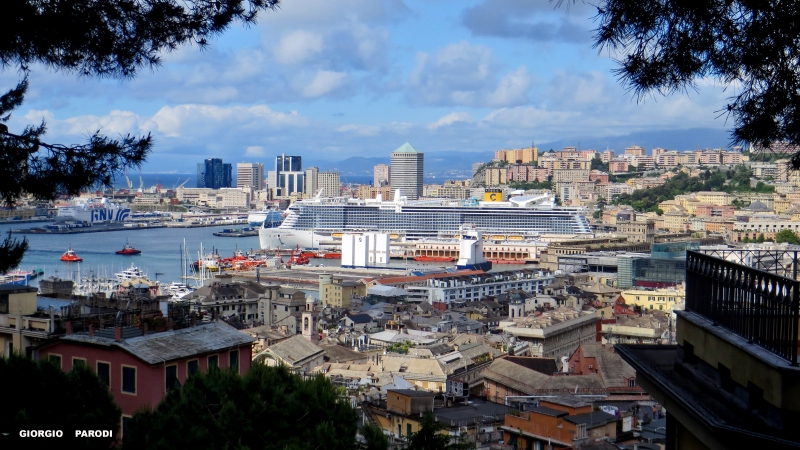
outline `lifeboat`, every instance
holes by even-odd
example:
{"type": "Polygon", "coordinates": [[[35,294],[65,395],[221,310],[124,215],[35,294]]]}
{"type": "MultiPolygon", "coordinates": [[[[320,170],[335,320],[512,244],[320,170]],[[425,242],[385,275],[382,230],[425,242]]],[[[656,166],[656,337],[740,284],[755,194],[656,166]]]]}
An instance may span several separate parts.
{"type": "Polygon", "coordinates": [[[121,250],[116,251],[115,253],[119,255],[137,255],[142,253],[141,250],[135,249],[133,246],[129,245],[127,241],[123,249],[121,250]]]}
{"type": "Polygon", "coordinates": [[[84,260],[81,258],[69,247],[67,251],[61,256],[60,260],[66,262],[79,262],[84,260]]]}

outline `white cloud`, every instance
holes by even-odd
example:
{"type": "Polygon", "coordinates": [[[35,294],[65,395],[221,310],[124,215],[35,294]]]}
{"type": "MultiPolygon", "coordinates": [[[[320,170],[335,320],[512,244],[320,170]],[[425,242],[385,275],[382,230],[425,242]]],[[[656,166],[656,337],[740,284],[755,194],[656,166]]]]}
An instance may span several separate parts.
{"type": "Polygon", "coordinates": [[[362,136],[378,136],[381,132],[381,127],[377,126],[362,125],[352,124],[347,124],[339,127],[335,130],[341,133],[350,133],[362,136]]]}
{"type": "Polygon", "coordinates": [[[322,42],[322,37],[320,34],[302,30],[296,30],[285,35],[281,38],[273,49],[274,56],[277,61],[282,64],[293,65],[302,63],[321,52],[323,47],[322,42]]]}
{"type": "Polygon", "coordinates": [[[457,122],[463,122],[470,123],[475,122],[473,118],[470,114],[463,112],[452,112],[431,123],[426,127],[430,130],[435,130],[441,127],[449,126],[457,122]]]}
{"type": "Polygon", "coordinates": [[[407,85],[406,98],[410,103],[418,105],[457,105],[483,107],[490,106],[512,106],[527,103],[528,93],[533,81],[524,65],[498,79],[497,75],[501,68],[493,56],[491,48],[462,41],[456,44],[451,44],[431,54],[419,51],[416,56],[416,65],[409,73],[407,85]]]}
{"type": "Polygon", "coordinates": [[[347,74],[342,72],[338,72],[323,70],[319,70],[310,81],[306,81],[308,77],[304,76],[299,76],[295,83],[296,88],[300,91],[303,97],[308,98],[317,98],[335,91],[343,86],[346,82],[347,74]]]}
{"type": "Polygon", "coordinates": [[[265,148],[262,146],[248,146],[245,150],[245,154],[246,156],[257,157],[262,157],[266,155],[265,148]]]}

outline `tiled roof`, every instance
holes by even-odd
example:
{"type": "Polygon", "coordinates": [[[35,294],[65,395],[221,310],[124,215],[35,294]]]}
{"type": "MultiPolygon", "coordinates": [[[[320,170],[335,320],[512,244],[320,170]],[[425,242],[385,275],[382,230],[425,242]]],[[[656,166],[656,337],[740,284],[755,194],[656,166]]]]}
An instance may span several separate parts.
{"type": "Polygon", "coordinates": [[[86,334],[74,334],[63,336],[62,340],[106,346],[116,346],[151,364],[156,364],[202,354],[225,350],[251,344],[256,339],[222,322],[219,321],[173,331],[162,332],[129,338],[117,342],[112,338],[104,337],[96,335],[91,337],[86,334]]]}

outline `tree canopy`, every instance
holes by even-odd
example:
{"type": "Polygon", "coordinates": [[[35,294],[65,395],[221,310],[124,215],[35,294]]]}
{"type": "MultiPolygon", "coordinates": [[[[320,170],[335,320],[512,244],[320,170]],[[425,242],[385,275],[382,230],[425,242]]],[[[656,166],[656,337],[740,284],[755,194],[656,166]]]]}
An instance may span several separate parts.
{"type": "MultiPolygon", "coordinates": [[[[115,403],[107,386],[103,384],[90,368],[83,366],[75,367],[70,373],[65,373],[57,366],[47,361],[35,361],[19,356],[13,355],[7,359],[0,358],[0,384],[9,390],[0,409],[0,432],[9,433],[12,437],[21,430],[62,430],[65,438],[74,437],[74,430],[119,430],[121,411],[115,403]]],[[[71,442],[71,448],[96,449],[108,449],[116,438],[112,437],[108,438],[82,438],[71,442]]]]}
{"type": "Polygon", "coordinates": [[[784,242],[795,245],[800,245],[800,238],[798,238],[797,234],[789,229],[783,229],[777,233],[776,232],[775,239],[775,243],[782,243],[784,242]]]}
{"type": "MultiPolygon", "coordinates": [[[[358,424],[358,415],[347,399],[340,398],[330,381],[321,375],[308,381],[291,373],[285,367],[270,367],[255,363],[243,377],[226,369],[191,375],[182,387],[169,393],[154,410],[143,410],[134,414],[123,449],[219,448],[240,449],[309,450],[319,448],[349,450],[355,447],[358,424]]],[[[370,448],[380,449],[379,445],[370,448]]]]}
{"type": "MultiPolygon", "coordinates": [[[[800,8],[797,2],[772,0],[766,1],[722,0],[695,2],[664,0],[602,0],[597,5],[597,26],[594,45],[618,57],[617,75],[639,98],[653,93],[668,94],[696,89],[696,80],[709,77],[717,80],[730,89],[729,103],[719,110],[733,120],[732,140],[735,144],[752,143],[768,149],[775,142],[800,143],[800,28],[800,8]]],[[[800,168],[800,152],[792,156],[793,167],[800,168]]]]}
{"type": "MultiPolygon", "coordinates": [[[[280,0],[75,0],[69,1],[5,0],[0,18],[0,68],[17,70],[22,74],[19,83],[0,97],[0,197],[9,206],[26,193],[47,201],[63,194],[71,195],[99,183],[109,185],[114,176],[127,167],[138,167],[145,161],[153,145],[152,137],[126,135],[111,139],[96,132],[84,144],[61,144],[44,142],[46,123],[30,125],[17,132],[9,130],[10,114],[23,103],[29,85],[27,76],[36,64],[55,70],[86,76],[127,79],[134,77],[139,69],[159,67],[163,54],[188,44],[207,46],[209,39],[221,33],[235,21],[248,25],[254,23],[259,12],[276,8],[280,0]]],[[[28,242],[7,238],[0,245],[0,272],[4,272],[20,263],[28,242]]]]}
{"type": "Polygon", "coordinates": [[[431,412],[426,412],[420,423],[420,428],[418,432],[412,434],[409,440],[408,450],[466,450],[474,447],[474,444],[467,441],[462,437],[453,438],[449,433],[442,433],[447,427],[443,424],[437,421],[431,412]]]}

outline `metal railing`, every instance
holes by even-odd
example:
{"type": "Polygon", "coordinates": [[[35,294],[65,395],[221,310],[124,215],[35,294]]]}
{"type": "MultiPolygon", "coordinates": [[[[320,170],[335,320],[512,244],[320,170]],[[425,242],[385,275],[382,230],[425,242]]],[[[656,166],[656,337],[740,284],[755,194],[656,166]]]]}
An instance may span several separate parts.
{"type": "Polygon", "coordinates": [[[698,313],[755,344],[797,365],[798,343],[798,328],[800,296],[800,282],[765,271],[759,270],[694,251],[688,251],[686,265],[686,310],[698,313]]]}
{"type": "Polygon", "coordinates": [[[800,251],[796,249],[779,249],[775,250],[753,249],[728,249],[702,248],[696,251],[696,252],[715,257],[732,262],[779,275],[796,279],[798,274],[798,258],[800,251]]]}

